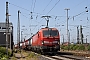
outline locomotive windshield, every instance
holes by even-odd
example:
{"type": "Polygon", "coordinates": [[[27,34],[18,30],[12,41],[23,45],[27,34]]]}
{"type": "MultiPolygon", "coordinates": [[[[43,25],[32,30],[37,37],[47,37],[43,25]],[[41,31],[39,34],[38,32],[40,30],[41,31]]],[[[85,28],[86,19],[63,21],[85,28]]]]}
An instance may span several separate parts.
{"type": "Polygon", "coordinates": [[[53,37],[54,36],[58,36],[58,31],[56,30],[44,30],[43,33],[44,38],[45,37],[52,36],[53,37]]]}

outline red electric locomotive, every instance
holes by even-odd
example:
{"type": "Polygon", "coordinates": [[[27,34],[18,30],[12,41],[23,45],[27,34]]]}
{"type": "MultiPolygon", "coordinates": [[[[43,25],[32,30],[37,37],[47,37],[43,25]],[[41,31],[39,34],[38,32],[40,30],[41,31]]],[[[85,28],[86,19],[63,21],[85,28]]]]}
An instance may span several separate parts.
{"type": "Polygon", "coordinates": [[[48,53],[48,52],[51,52],[52,53],[56,52],[60,50],[60,35],[59,35],[59,31],[56,28],[43,28],[38,31],[37,33],[31,37],[31,39],[29,40],[30,42],[29,44],[30,44],[32,50],[37,51],[42,53],[48,53]],[[31,44],[30,43],[31,43],[31,44]]]}
{"type": "Polygon", "coordinates": [[[26,42],[20,42],[20,47],[21,49],[25,49],[26,48],[25,43],[26,42]]]}
{"type": "Polygon", "coordinates": [[[27,40],[24,41],[25,45],[25,48],[24,49],[28,50],[29,42],[28,38],[27,40]]]}

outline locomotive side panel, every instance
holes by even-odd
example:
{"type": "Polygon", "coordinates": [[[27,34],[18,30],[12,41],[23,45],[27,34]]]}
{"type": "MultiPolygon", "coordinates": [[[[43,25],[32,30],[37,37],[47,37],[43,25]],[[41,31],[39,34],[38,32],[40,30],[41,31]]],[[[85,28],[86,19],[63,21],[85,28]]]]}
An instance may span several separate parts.
{"type": "Polygon", "coordinates": [[[35,34],[32,38],[32,46],[34,46],[38,45],[38,34],[35,34]]]}
{"type": "Polygon", "coordinates": [[[27,40],[25,40],[25,44],[26,46],[29,45],[29,41],[27,40]]]}
{"type": "Polygon", "coordinates": [[[38,45],[39,47],[42,46],[43,39],[41,38],[43,38],[42,35],[42,31],[39,31],[38,36],[38,45]]]}
{"type": "Polygon", "coordinates": [[[28,44],[26,48],[27,50],[31,50],[32,48],[32,38],[31,36],[28,40],[28,44]]]}

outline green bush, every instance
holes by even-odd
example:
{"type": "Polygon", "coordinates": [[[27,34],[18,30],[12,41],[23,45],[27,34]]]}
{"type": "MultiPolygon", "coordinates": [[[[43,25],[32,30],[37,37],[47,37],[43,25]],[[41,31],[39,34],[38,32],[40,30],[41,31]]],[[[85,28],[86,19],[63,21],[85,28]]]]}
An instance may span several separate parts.
{"type": "Polygon", "coordinates": [[[67,45],[68,46],[61,45],[61,49],[68,50],[69,47],[69,50],[74,50],[83,51],[81,50],[85,51],[83,50],[88,51],[90,51],[90,45],[77,44],[70,44],[69,46],[67,45]]]}
{"type": "Polygon", "coordinates": [[[77,50],[79,46],[77,45],[76,44],[73,48],[73,50],[77,50]]]}
{"type": "Polygon", "coordinates": [[[6,48],[4,47],[0,47],[0,59],[3,60],[7,59],[10,55],[11,54],[9,50],[8,51],[8,55],[7,57],[6,48]]]}
{"type": "Polygon", "coordinates": [[[68,50],[68,46],[65,46],[64,49],[67,50],[68,50]]]}
{"type": "Polygon", "coordinates": [[[65,46],[63,45],[61,45],[61,49],[64,49],[65,46]]]}
{"type": "Polygon", "coordinates": [[[87,48],[88,51],[90,51],[90,45],[88,45],[87,48]]]}
{"type": "Polygon", "coordinates": [[[85,46],[83,45],[79,45],[78,50],[85,50],[85,46]]]}
{"type": "Polygon", "coordinates": [[[74,47],[77,46],[73,44],[69,46],[71,47],[68,49],[73,50],[74,50],[74,47]]]}

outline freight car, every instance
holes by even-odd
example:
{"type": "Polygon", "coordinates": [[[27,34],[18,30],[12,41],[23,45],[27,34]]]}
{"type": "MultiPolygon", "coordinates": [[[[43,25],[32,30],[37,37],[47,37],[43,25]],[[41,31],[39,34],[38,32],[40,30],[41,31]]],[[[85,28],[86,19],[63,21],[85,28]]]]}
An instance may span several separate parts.
{"type": "Polygon", "coordinates": [[[41,29],[34,35],[25,41],[26,42],[25,46],[26,44],[26,48],[31,50],[34,51],[42,53],[57,53],[55,52],[60,51],[60,38],[59,31],[55,28],[43,28],[41,29]]]}

